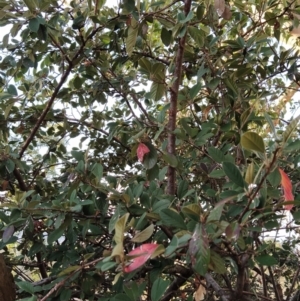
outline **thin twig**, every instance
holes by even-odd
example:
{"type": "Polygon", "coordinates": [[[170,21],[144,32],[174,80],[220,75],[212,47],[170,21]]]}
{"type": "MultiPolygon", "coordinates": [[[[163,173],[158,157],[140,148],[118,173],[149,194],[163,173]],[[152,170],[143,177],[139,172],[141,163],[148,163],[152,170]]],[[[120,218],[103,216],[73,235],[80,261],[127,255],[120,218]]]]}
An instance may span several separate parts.
{"type": "Polygon", "coordinates": [[[91,265],[93,265],[98,262],[102,260],[103,260],[103,258],[99,258],[91,262],[86,263],[81,266],[73,272],[70,274],[65,278],[54,286],[42,299],[39,299],[39,301],[44,301],[55,292],[59,290],[60,286],[61,287],[71,278],[77,273],[84,269],[85,268],[91,265]]]}
{"type": "Polygon", "coordinates": [[[295,274],[294,275],[291,285],[286,296],[286,300],[289,300],[291,295],[294,290],[295,285],[298,279],[298,278],[300,271],[300,266],[298,266],[298,268],[295,274]]]}
{"type": "MultiPolygon", "coordinates": [[[[160,301],[168,301],[172,299],[178,292],[179,288],[185,283],[187,279],[193,275],[193,270],[179,265],[174,266],[175,272],[178,275],[171,284],[166,291],[164,295],[160,301]]],[[[224,300],[222,301],[226,301],[228,300],[224,300]]]]}

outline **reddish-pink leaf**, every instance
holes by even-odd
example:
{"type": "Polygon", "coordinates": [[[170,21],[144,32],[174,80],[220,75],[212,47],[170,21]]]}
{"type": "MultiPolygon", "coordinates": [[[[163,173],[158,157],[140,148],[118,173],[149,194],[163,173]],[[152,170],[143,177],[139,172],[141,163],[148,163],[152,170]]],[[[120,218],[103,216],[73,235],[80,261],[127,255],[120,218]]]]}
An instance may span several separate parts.
{"type": "Polygon", "coordinates": [[[137,156],[139,161],[142,162],[143,162],[144,158],[144,155],[150,152],[150,149],[143,143],[139,143],[137,150],[137,156]]]}
{"type": "Polygon", "coordinates": [[[149,244],[144,244],[136,248],[127,254],[127,256],[131,256],[133,257],[129,262],[124,268],[124,273],[129,273],[142,266],[151,256],[155,251],[159,245],[158,244],[148,243],[149,244]]]}
{"type": "MultiPolygon", "coordinates": [[[[294,199],[294,197],[292,191],[292,184],[288,176],[283,170],[279,168],[279,171],[281,175],[281,184],[284,191],[284,195],[285,201],[293,201],[294,199]]],[[[293,208],[293,204],[287,204],[289,205],[285,205],[285,209],[287,210],[291,210],[293,208]]]]}

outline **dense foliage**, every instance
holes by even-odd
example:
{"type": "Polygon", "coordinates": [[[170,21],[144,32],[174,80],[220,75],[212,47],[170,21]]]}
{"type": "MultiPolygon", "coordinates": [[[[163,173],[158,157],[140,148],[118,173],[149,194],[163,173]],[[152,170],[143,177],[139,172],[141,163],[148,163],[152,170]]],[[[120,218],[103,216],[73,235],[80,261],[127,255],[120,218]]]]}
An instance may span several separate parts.
{"type": "Polygon", "coordinates": [[[182,1],[122,0],[114,6],[103,0],[62,1],[48,0],[0,0],[2,34],[0,70],[0,177],[2,194],[0,205],[0,248],[13,272],[18,300],[34,301],[97,300],[101,301],[174,300],[287,300],[299,286],[299,263],[297,252],[297,236],[292,231],[299,223],[300,140],[297,125],[299,118],[287,118],[286,104],[290,105],[289,112],[298,107],[293,98],[300,84],[298,41],[291,42],[289,28],[295,33],[299,25],[297,1],[275,0],[188,0],[182,1]],[[292,223],[282,223],[282,219],[291,211],[292,223]],[[281,229],[285,232],[286,240],[277,235],[281,229]]]}

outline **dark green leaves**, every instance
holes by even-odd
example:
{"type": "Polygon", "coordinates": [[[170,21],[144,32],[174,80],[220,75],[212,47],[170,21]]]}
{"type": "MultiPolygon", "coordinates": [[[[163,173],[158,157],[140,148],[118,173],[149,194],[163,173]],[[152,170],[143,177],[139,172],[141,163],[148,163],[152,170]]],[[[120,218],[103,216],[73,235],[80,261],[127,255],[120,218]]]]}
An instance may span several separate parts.
{"type": "Polygon", "coordinates": [[[243,178],[239,170],[233,163],[229,162],[224,162],[223,165],[223,170],[230,180],[238,186],[243,188],[245,187],[245,183],[243,178]]]}
{"type": "Polygon", "coordinates": [[[194,27],[190,27],[189,26],[188,31],[190,35],[194,40],[199,47],[202,47],[204,44],[205,37],[205,33],[201,30],[197,29],[199,28],[194,27]]]}
{"type": "Polygon", "coordinates": [[[72,28],[75,29],[79,29],[83,27],[85,22],[85,18],[81,13],[80,15],[76,17],[73,21],[73,23],[72,28]]]}
{"type": "Polygon", "coordinates": [[[159,212],[159,213],[161,220],[161,222],[165,225],[181,229],[186,229],[186,225],[181,215],[174,210],[172,209],[164,209],[159,212]]]}
{"type": "Polygon", "coordinates": [[[277,264],[278,263],[277,259],[270,255],[264,254],[265,255],[256,256],[255,259],[260,265],[267,266],[272,266],[277,264]]]}
{"type": "Polygon", "coordinates": [[[208,149],[208,153],[211,158],[215,161],[219,163],[221,163],[227,160],[226,159],[226,158],[222,152],[218,149],[213,147],[209,147],[208,149]]]}
{"type": "Polygon", "coordinates": [[[161,37],[162,41],[164,44],[164,45],[168,47],[170,44],[172,40],[172,31],[170,30],[168,30],[164,27],[162,27],[161,33],[161,37]]]}
{"type": "Polygon", "coordinates": [[[29,29],[33,32],[38,32],[38,31],[40,24],[38,18],[32,18],[34,19],[30,19],[29,22],[29,29]]]}
{"type": "Polygon", "coordinates": [[[92,169],[92,172],[96,177],[100,182],[101,177],[102,179],[103,171],[103,166],[101,164],[97,163],[96,162],[92,169]]]}
{"type": "Polygon", "coordinates": [[[162,297],[165,292],[167,288],[170,284],[170,282],[169,280],[165,280],[161,278],[159,278],[154,281],[151,291],[151,300],[154,301],[159,301],[161,297],[162,297]]]}
{"type": "Polygon", "coordinates": [[[143,164],[146,169],[152,169],[155,165],[157,161],[157,152],[155,148],[151,143],[145,142],[150,151],[150,152],[145,155],[143,160],[143,164]]]}

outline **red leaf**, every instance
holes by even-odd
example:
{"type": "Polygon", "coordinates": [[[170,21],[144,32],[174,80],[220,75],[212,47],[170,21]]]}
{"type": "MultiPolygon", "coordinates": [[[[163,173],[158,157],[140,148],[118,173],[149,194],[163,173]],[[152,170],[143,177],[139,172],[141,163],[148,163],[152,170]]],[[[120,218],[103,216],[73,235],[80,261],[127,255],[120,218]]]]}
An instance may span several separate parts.
{"type": "Polygon", "coordinates": [[[139,143],[137,150],[137,156],[139,161],[142,162],[143,162],[144,158],[144,155],[150,152],[150,149],[143,143],[139,143]]]}
{"type": "Polygon", "coordinates": [[[124,267],[124,271],[125,273],[129,273],[142,266],[151,256],[155,251],[159,245],[158,244],[148,243],[149,244],[144,244],[136,248],[127,254],[127,256],[133,256],[133,257],[128,264],[124,267]]]}
{"type": "MultiPolygon", "coordinates": [[[[292,191],[292,184],[288,176],[283,170],[279,168],[279,171],[281,175],[281,184],[284,191],[284,195],[285,201],[293,201],[294,199],[294,197],[292,191]]],[[[293,204],[287,204],[289,205],[285,205],[285,209],[287,210],[291,210],[293,208],[293,204]]]]}

